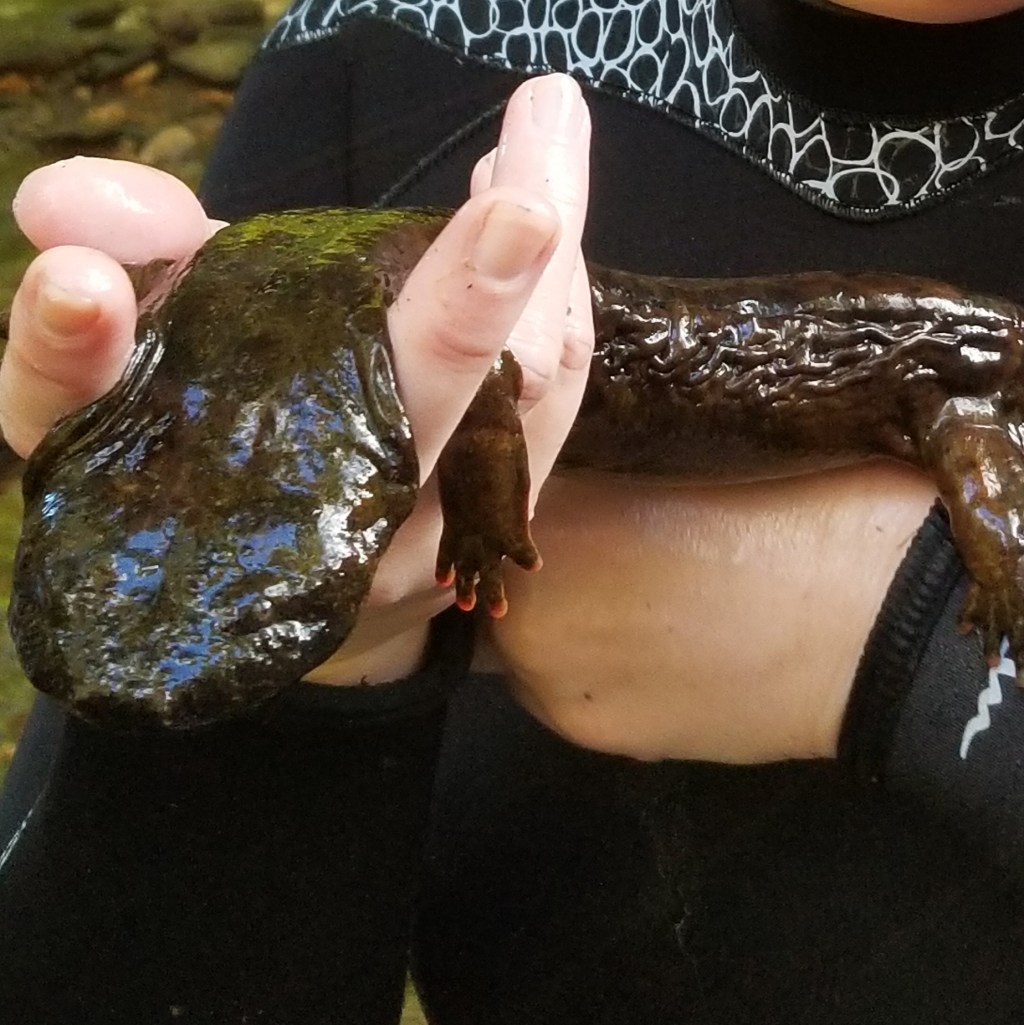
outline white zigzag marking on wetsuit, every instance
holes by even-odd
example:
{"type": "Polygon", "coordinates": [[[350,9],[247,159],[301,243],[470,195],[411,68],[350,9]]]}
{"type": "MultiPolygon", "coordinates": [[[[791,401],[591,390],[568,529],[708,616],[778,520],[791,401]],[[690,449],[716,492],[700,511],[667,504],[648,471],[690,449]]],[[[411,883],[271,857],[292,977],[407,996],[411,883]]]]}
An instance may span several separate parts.
{"type": "Polygon", "coordinates": [[[701,131],[723,141],[809,198],[872,217],[902,211],[941,194],[1023,148],[1024,98],[1016,97],[995,110],[914,123],[864,119],[819,110],[797,97],[773,88],[733,24],[723,0],[595,0],[582,12],[580,0],[505,0],[501,4],[470,0],[297,0],[267,38],[268,48],[295,45],[334,34],[350,16],[365,14],[389,20],[480,60],[523,71],[563,70],[630,95],[638,102],[692,120],[701,131]]]}
{"type": "Polygon", "coordinates": [[[0,854],[0,874],[4,868],[13,853],[41,799],[41,794],[36,800],[0,854]]]}
{"type": "Polygon", "coordinates": [[[976,714],[968,721],[963,732],[960,747],[960,759],[966,760],[972,740],[991,726],[990,708],[1001,704],[1003,697],[1001,677],[1005,677],[1012,681],[1016,680],[1017,668],[1015,663],[1008,653],[1009,646],[1008,641],[1004,636],[1000,646],[1000,663],[989,670],[987,686],[979,693],[976,714]]]}

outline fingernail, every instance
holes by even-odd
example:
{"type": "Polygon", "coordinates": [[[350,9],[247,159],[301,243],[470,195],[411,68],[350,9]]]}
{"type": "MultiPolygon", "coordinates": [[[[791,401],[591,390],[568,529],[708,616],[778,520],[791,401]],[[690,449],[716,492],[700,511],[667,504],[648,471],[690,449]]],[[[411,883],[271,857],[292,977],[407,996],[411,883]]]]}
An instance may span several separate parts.
{"type": "Polygon", "coordinates": [[[502,200],[495,203],[487,214],[479,236],[473,248],[473,264],[480,273],[495,280],[508,281],[527,271],[552,244],[557,234],[557,223],[545,212],[502,200]]]}
{"type": "Polygon", "coordinates": [[[99,316],[99,305],[95,299],[68,290],[53,281],[46,281],[39,289],[37,296],[37,312],[43,326],[55,340],[70,340],[92,327],[99,316]]]}
{"type": "Polygon", "coordinates": [[[544,131],[572,134],[583,125],[583,102],[579,88],[573,80],[566,75],[554,74],[535,79],[531,85],[532,118],[535,124],[544,131]]]}

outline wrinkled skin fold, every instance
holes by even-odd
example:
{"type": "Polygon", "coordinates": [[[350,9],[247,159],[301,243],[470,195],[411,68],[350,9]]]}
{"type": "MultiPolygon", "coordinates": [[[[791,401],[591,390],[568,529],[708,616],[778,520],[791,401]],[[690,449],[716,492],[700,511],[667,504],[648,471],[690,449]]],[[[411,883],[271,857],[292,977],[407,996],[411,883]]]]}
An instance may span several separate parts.
{"type": "MultiPolygon", "coordinates": [[[[192,727],[250,710],[321,663],[343,642],[369,589],[378,560],[416,501],[418,472],[413,441],[393,378],[385,308],[446,220],[438,211],[327,211],[264,215],[222,230],[189,261],[134,270],[141,300],[136,350],[124,379],[108,396],[56,426],[31,459],[24,478],[25,514],[9,621],[28,678],[85,717],[119,726],[192,727]]],[[[758,480],[885,456],[920,466],[935,478],[973,584],[964,615],[992,657],[1003,634],[1024,653],[1024,579],[1021,357],[1024,314],[1016,305],[925,279],[828,273],[731,280],[661,279],[590,267],[597,340],[587,393],[559,465],[680,480],[758,480]]],[[[438,464],[445,525],[437,567],[440,581],[454,582],[460,606],[503,610],[502,559],[530,568],[539,562],[527,525],[528,463],[516,409],[522,375],[508,353],[495,366],[438,464]]]]}

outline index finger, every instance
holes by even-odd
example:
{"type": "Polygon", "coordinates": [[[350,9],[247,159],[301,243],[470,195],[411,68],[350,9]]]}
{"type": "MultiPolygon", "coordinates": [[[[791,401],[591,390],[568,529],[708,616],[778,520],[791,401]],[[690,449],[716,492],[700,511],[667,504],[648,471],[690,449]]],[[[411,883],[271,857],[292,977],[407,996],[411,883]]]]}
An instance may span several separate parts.
{"type": "MultiPolygon", "coordinates": [[[[568,76],[550,75],[524,83],[509,102],[497,165],[501,183],[481,191],[461,208],[408,278],[389,314],[400,392],[413,429],[422,472],[427,474],[531,301],[547,264],[562,242],[570,273],[583,215],[563,218],[564,196],[586,197],[580,182],[586,175],[590,123],[579,87],[568,76]],[[501,165],[512,156],[515,173],[502,174],[501,165]]],[[[565,282],[546,282],[554,306],[564,315],[568,278],[565,282]]],[[[545,339],[557,365],[561,344],[561,331],[545,339]]]]}

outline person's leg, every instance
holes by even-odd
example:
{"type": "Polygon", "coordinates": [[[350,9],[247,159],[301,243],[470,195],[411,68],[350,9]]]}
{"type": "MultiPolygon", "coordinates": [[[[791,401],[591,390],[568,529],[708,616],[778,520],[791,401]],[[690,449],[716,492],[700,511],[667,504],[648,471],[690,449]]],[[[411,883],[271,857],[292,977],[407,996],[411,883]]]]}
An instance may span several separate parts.
{"type": "Polygon", "coordinates": [[[540,727],[514,704],[497,679],[476,677],[452,700],[432,815],[425,876],[414,933],[414,976],[427,1012],[437,1025],[612,1023],[675,1025],[694,981],[678,950],[676,928],[687,907],[686,872],[673,845],[671,861],[664,861],[654,840],[664,841],[667,827],[678,833],[677,798],[682,791],[681,767],[650,766],[576,749],[540,727]]]}
{"type": "MultiPolygon", "coordinates": [[[[408,916],[442,714],[441,701],[389,720],[353,715],[341,690],[307,687],[287,692],[263,717],[190,734],[118,735],[69,719],[63,724],[48,779],[4,847],[0,876],[0,993],[6,1022],[46,1025],[79,1021],[131,1024],[180,1019],[198,1022],[261,1020],[305,1025],[341,1021],[384,1023],[397,1021],[405,971],[408,916]]],[[[33,757],[45,762],[47,751],[39,744],[33,757]]]]}
{"type": "Polygon", "coordinates": [[[446,727],[413,944],[414,977],[433,1024],[630,1025],[759,1025],[768,1021],[816,1025],[972,1025],[1019,1022],[1024,990],[1016,963],[1024,935],[1020,872],[1015,864],[995,864],[982,848],[919,805],[852,782],[832,763],[801,763],[756,767],[632,763],[573,749],[529,720],[493,680],[476,680],[454,700],[446,727]]]}

